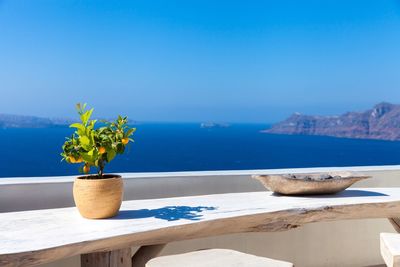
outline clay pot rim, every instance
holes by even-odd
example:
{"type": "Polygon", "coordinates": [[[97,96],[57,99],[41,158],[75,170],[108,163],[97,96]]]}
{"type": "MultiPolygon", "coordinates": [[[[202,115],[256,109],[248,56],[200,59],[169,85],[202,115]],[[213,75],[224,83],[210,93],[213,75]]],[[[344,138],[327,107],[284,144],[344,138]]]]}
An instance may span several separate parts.
{"type": "Polygon", "coordinates": [[[99,180],[104,180],[119,179],[123,177],[121,175],[113,174],[105,174],[104,173],[103,178],[98,178],[100,177],[96,174],[92,174],[90,175],[86,175],[77,177],[76,179],[89,181],[90,180],[98,181],[99,180]]]}

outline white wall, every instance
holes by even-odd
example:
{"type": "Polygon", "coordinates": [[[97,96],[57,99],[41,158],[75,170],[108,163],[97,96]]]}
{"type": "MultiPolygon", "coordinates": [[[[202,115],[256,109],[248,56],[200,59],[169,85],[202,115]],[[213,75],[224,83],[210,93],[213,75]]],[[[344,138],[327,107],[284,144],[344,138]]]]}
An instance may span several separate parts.
{"type": "MultiPolygon", "coordinates": [[[[303,227],[284,232],[274,233],[250,233],[230,235],[172,243],[167,246],[162,254],[170,254],[212,247],[230,248],[258,255],[294,262],[297,267],[330,266],[365,266],[383,264],[379,252],[379,232],[393,232],[389,223],[383,219],[372,219],[370,220],[357,220],[309,224],[303,227]]],[[[318,169],[309,169],[238,171],[174,173],[122,174],[125,178],[125,199],[158,198],[165,197],[265,190],[258,182],[250,178],[251,174],[260,173],[286,173],[339,170],[344,168],[320,168],[318,169]]],[[[26,178],[0,179],[0,212],[4,212],[72,206],[72,182],[75,177],[50,177],[46,178],[26,178]]],[[[358,183],[355,187],[387,187],[400,186],[400,166],[387,166],[385,167],[355,167],[343,169],[360,171],[372,175],[372,179],[358,183]]],[[[44,266],[79,266],[79,257],[75,257],[44,266]]]]}

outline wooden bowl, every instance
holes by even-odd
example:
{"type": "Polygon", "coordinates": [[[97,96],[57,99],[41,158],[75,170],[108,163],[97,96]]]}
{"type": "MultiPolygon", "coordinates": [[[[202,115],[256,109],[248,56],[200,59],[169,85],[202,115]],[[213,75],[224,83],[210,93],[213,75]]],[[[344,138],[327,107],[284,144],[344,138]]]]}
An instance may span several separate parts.
{"type": "Polygon", "coordinates": [[[349,172],[328,172],[326,173],[302,173],[298,174],[266,175],[253,175],[252,177],[260,181],[267,189],[276,193],[287,195],[299,195],[322,194],[333,194],[341,191],[347,188],[356,182],[371,177],[366,175],[349,172]]]}

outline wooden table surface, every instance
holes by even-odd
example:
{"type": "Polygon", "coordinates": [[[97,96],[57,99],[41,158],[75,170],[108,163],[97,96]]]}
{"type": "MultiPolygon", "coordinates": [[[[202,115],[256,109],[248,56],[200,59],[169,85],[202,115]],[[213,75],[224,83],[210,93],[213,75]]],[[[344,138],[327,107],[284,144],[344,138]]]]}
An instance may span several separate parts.
{"type": "Polygon", "coordinates": [[[144,200],[124,201],[118,216],[110,219],[92,220],[81,218],[75,207],[66,208],[18,212],[0,213],[0,266],[32,266],[61,259],[75,255],[114,250],[136,246],[164,244],[175,241],[233,233],[250,232],[270,232],[292,229],[307,223],[348,219],[379,218],[387,218],[400,217],[400,188],[366,188],[358,189],[352,188],[334,195],[294,197],[274,195],[270,192],[260,192],[225,194],[144,200]]]}

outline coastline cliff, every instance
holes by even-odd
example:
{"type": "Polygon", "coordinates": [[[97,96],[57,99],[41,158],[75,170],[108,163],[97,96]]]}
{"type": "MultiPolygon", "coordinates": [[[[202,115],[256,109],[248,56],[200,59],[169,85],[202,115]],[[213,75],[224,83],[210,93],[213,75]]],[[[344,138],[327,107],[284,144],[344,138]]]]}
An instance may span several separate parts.
{"type": "Polygon", "coordinates": [[[348,112],[339,116],[314,116],[295,113],[287,119],[281,122],[275,124],[269,129],[263,131],[263,132],[275,134],[283,134],[316,135],[338,137],[389,140],[400,140],[400,105],[383,102],[376,105],[373,108],[363,112],[348,112]]]}

